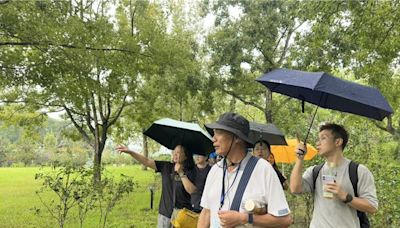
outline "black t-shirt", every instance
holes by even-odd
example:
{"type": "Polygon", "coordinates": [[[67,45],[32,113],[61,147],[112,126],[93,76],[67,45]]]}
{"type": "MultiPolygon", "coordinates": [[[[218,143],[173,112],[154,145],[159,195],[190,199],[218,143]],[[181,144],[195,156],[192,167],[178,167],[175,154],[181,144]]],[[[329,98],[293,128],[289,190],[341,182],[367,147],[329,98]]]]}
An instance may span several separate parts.
{"type": "MultiPolygon", "coordinates": [[[[176,174],[174,170],[174,163],[163,161],[155,161],[156,167],[157,168],[156,172],[160,172],[162,177],[162,191],[159,206],[159,213],[169,218],[171,217],[173,210],[173,202],[174,200],[173,193],[175,190],[175,207],[179,209],[186,208],[192,210],[190,199],[190,194],[185,190],[181,180],[180,179],[179,175],[176,174]],[[171,184],[174,183],[174,186],[171,184]]],[[[185,170],[184,172],[188,179],[193,183],[195,179],[195,170],[185,170]]]]}
{"type": "Polygon", "coordinates": [[[273,166],[274,169],[283,187],[283,183],[287,180],[286,179],[283,175],[278,169],[277,167],[273,166]]]}
{"type": "Polygon", "coordinates": [[[196,191],[192,194],[191,199],[192,206],[194,211],[196,212],[200,212],[201,210],[200,204],[202,195],[204,188],[207,176],[211,168],[212,167],[207,164],[207,166],[206,167],[201,169],[196,166],[195,169],[196,173],[196,177],[195,181],[196,191]]]}

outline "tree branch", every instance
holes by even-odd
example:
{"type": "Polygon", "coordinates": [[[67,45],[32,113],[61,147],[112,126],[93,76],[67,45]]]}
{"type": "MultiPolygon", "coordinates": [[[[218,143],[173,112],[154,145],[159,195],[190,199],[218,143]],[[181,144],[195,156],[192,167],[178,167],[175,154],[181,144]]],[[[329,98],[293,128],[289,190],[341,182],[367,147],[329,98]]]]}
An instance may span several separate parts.
{"type": "Polygon", "coordinates": [[[94,133],[95,141],[94,139],[95,148],[95,152],[100,154],[100,159],[101,157],[101,150],[99,150],[100,146],[99,141],[100,140],[99,135],[99,125],[97,117],[97,109],[96,107],[94,94],[95,93],[91,92],[91,108],[93,113],[94,125],[94,133]]]}
{"type": "Polygon", "coordinates": [[[289,45],[291,37],[295,31],[305,23],[305,21],[301,23],[297,26],[291,29],[289,29],[288,34],[286,39],[285,44],[280,57],[278,61],[278,63],[279,67],[282,63],[286,55],[289,45]]]}
{"type": "MultiPolygon", "coordinates": [[[[99,105],[99,111],[100,117],[103,123],[105,122],[105,118],[103,110],[103,105],[101,93],[100,91],[98,95],[97,94],[98,105],[99,103],[98,107],[99,105]]],[[[98,70],[97,76],[97,80],[100,85],[100,74],[101,70],[98,70]]],[[[94,94],[92,94],[94,100],[94,94]]]]}
{"type": "Polygon", "coordinates": [[[392,135],[396,138],[400,138],[400,134],[393,126],[392,120],[392,116],[388,116],[390,117],[387,117],[387,125],[385,126],[380,125],[377,121],[373,121],[374,125],[378,128],[391,134],[392,135]]]}
{"type": "Polygon", "coordinates": [[[270,65],[274,67],[275,65],[275,64],[269,56],[267,55],[262,47],[264,45],[264,41],[261,42],[261,47],[259,47],[259,49],[262,54],[263,55],[265,60],[270,63],[270,65]]]}
{"type": "Polygon", "coordinates": [[[123,101],[118,111],[117,112],[116,116],[111,119],[108,126],[111,126],[112,125],[117,121],[121,114],[123,110],[126,106],[127,105],[126,102],[127,95],[125,95],[123,99],[123,101]]]}
{"type": "Polygon", "coordinates": [[[275,53],[276,49],[278,48],[280,43],[282,39],[285,35],[288,30],[288,27],[286,27],[284,31],[279,38],[274,48],[272,53],[275,53]]]}
{"type": "Polygon", "coordinates": [[[106,106],[107,111],[106,114],[106,119],[108,120],[110,119],[111,111],[111,104],[110,99],[111,98],[107,97],[106,106]]]}
{"type": "MultiPolygon", "coordinates": [[[[91,124],[92,119],[90,109],[91,111],[90,106],[88,99],[87,97],[85,101],[86,111],[86,115],[85,115],[87,126],[88,124],[88,127],[93,135],[95,135],[95,130],[93,126],[91,124]]],[[[93,114],[96,115],[96,113],[93,114]]],[[[95,124],[97,124],[96,122],[95,124]]]]}
{"type": "Polygon", "coordinates": [[[83,137],[87,142],[87,143],[93,147],[94,147],[93,143],[90,139],[90,138],[83,128],[79,125],[73,117],[72,113],[71,113],[70,109],[65,106],[64,105],[64,109],[72,122],[76,128],[81,134],[83,137]]]}
{"type": "Polygon", "coordinates": [[[104,114],[103,107],[103,103],[101,95],[96,96],[98,97],[99,109],[99,111],[100,117],[103,123],[106,121],[106,118],[104,114]]]}
{"type": "Polygon", "coordinates": [[[250,105],[262,111],[263,112],[264,112],[264,108],[257,104],[253,102],[245,100],[245,99],[241,97],[237,94],[232,91],[230,91],[223,89],[223,93],[224,92],[239,100],[245,104],[250,105]]]}
{"type": "Polygon", "coordinates": [[[90,47],[88,46],[82,47],[74,45],[66,44],[56,44],[49,42],[42,43],[40,42],[17,42],[8,41],[4,42],[0,42],[0,46],[44,46],[44,45],[60,47],[74,49],[90,50],[97,51],[117,51],[126,53],[137,54],[148,57],[150,57],[150,55],[148,55],[130,50],[121,48],[112,48],[114,47],[108,48],[102,48],[90,47]]]}
{"type": "Polygon", "coordinates": [[[0,0],[0,5],[2,5],[10,2],[10,0],[0,0]]]}

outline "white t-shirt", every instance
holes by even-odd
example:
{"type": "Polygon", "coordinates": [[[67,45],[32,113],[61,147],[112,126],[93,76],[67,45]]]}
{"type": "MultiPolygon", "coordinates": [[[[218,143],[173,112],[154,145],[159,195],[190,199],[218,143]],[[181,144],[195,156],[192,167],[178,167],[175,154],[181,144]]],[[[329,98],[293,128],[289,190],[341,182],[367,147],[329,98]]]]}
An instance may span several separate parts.
{"type": "MultiPolygon", "coordinates": [[[[267,206],[268,213],[275,216],[284,216],[289,214],[290,212],[280,181],[273,168],[268,162],[260,158],[254,169],[244,192],[241,204],[242,205],[249,199],[258,201],[267,206]]],[[[219,222],[218,213],[221,201],[223,170],[223,160],[213,166],[208,175],[207,178],[201,201],[201,206],[210,210],[210,227],[213,228],[220,227],[219,222]]],[[[237,188],[246,165],[252,155],[248,153],[241,163],[239,171],[237,170],[238,166],[231,172],[227,172],[225,176],[225,192],[224,203],[221,210],[229,210],[235,195],[237,188]],[[236,174],[237,174],[236,180],[234,181],[236,174]]],[[[243,206],[241,206],[238,212],[246,212],[243,206]]]]}
{"type": "MultiPolygon", "coordinates": [[[[320,171],[315,183],[315,191],[314,193],[312,172],[313,166],[307,168],[302,178],[303,192],[310,192],[314,194],[314,209],[312,219],[310,224],[310,228],[315,228],[324,227],[328,228],[345,227],[359,227],[359,221],[356,210],[343,202],[339,198],[328,199],[323,197],[323,188],[322,175],[327,174],[329,169],[325,162],[325,164],[320,171]]],[[[357,190],[360,198],[367,199],[373,207],[378,208],[378,202],[376,194],[376,190],[372,173],[363,165],[358,165],[358,181],[357,190]]],[[[349,175],[349,166],[350,160],[345,159],[344,162],[335,168],[335,181],[341,186],[342,190],[349,193],[354,196],[354,192],[349,175]]]]}

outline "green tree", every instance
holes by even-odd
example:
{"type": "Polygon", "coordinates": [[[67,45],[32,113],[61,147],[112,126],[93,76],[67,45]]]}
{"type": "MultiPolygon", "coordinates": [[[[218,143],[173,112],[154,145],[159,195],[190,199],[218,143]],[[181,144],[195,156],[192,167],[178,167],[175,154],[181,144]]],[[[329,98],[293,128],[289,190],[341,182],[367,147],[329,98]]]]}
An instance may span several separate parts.
{"type": "Polygon", "coordinates": [[[213,112],[213,106],[210,98],[208,81],[205,76],[200,61],[202,55],[199,51],[199,45],[196,39],[196,27],[194,28],[189,26],[194,18],[184,16],[195,12],[185,10],[185,1],[166,1],[163,8],[169,21],[169,28],[166,32],[169,38],[165,41],[168,45],[163,47],[160,51],[163,57],[167,55],[168,59],[161,59],[152,74],[144,75],[145,82],[138,87],[138,94],[133,105],[127,108],[123,114],[123,118],[114,134],[118,141],[124,141],[130,138],[137,138],[142,136],[144,155],[148,156],[149,152],[157,148],[153,143],[149,144],[146,136],[137,134],[142,132],[151,125],[152,122],[161,118],[168,117],[186,121],[203,121],[209,113],[213,112]]]}
{"type": "Polygon", "coordinates": [[[1,31],[0,50],[3,82],[13,85],[15,90],[5,91],[2,96],[8,101],[19,101],[54,110],[64,110],[67,117],[83,137],[94,148],[94,181],[100,180],[101,158],[110,129],[116,123],[124,109],[135,102],[139,90],[146,82],[146,77],[160,74],[170,63],[176,72],[181,71],[185,63],[173,58],[179,54],[180,49],[174,50],[169,48],[173,38],[179,37],[179,32],[174,36],[167,33],[167,19],[159,4],[143,1],[118,1],[115,17],[108,15],[110,5],[113,1],[56,1],[22,2],[15,1],[4,4],[0,9],[1,31]]]}
{"type": "Polygon", "coordinates": [[[301,6],[305,3],[296,1],[238,1],[206,1],[206,13],[213,13],[216,17],[215,28],[207,38],[207,49],[211,55],[210,68],[209,72],[212,76],[217,84],[217,88],[230,96],[256,108],[264,113],[265,119],[268,123],[273,121],[273,112],[277,112],[279,108],[282,104],[276,103],[272,103],[272,94],[262,86],[254,82],[254,79],[260,76],[263,72],[267,72],[275,68],[285,66],[292,40],[299,28],[305,21],[304,15],[306,10],[301,6]]]}
{"type": "Polygon", "coordinates": [[[400,17],[400,7],[398,1],[324,1],[322,2],[308,2],[308,7],[319,9],[315,13],[309,15],[308,28],[302,32],[301,36],[298,36],[292,48],[289,62],[298,68],[312,70],[322,70],[334,73],[338,68],[344,71],[347,77],[372,86],[379,89],[388,100],[394,110],[394,115],[382,123],[375,121],[375,126],[392,134],[395,140],[400,141],[400,118],[398,114],[400,105],[398,97],[400,80],[399,75],[400,42],[399,37],[400,27],[397,23],[400,17]]]}

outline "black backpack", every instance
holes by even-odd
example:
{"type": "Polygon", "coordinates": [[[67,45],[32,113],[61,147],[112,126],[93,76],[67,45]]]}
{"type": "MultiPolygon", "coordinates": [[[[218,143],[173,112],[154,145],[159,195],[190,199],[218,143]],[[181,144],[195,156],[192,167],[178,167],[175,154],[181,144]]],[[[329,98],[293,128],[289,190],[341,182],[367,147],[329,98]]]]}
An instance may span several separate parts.
{"type": "MultiPolygon", "coordinates": [[[[351,161],[349,165],[349,175],[353,188],[356,197],[358,197],[357,187],[358,179],[358,168],[359,164],[355,162],[351,161]]],[[[359,219],[360,223],[360,228],[369,228],[370,224],[367,216],[365,212],[362,212],[357,210],[357,215],[359,219]]],[[[320,164],[320,165],[315,166],[312,171],[313,177],[313,187],[315,191],[315,183],[319,173],[324,164],[320,164]]]]}

